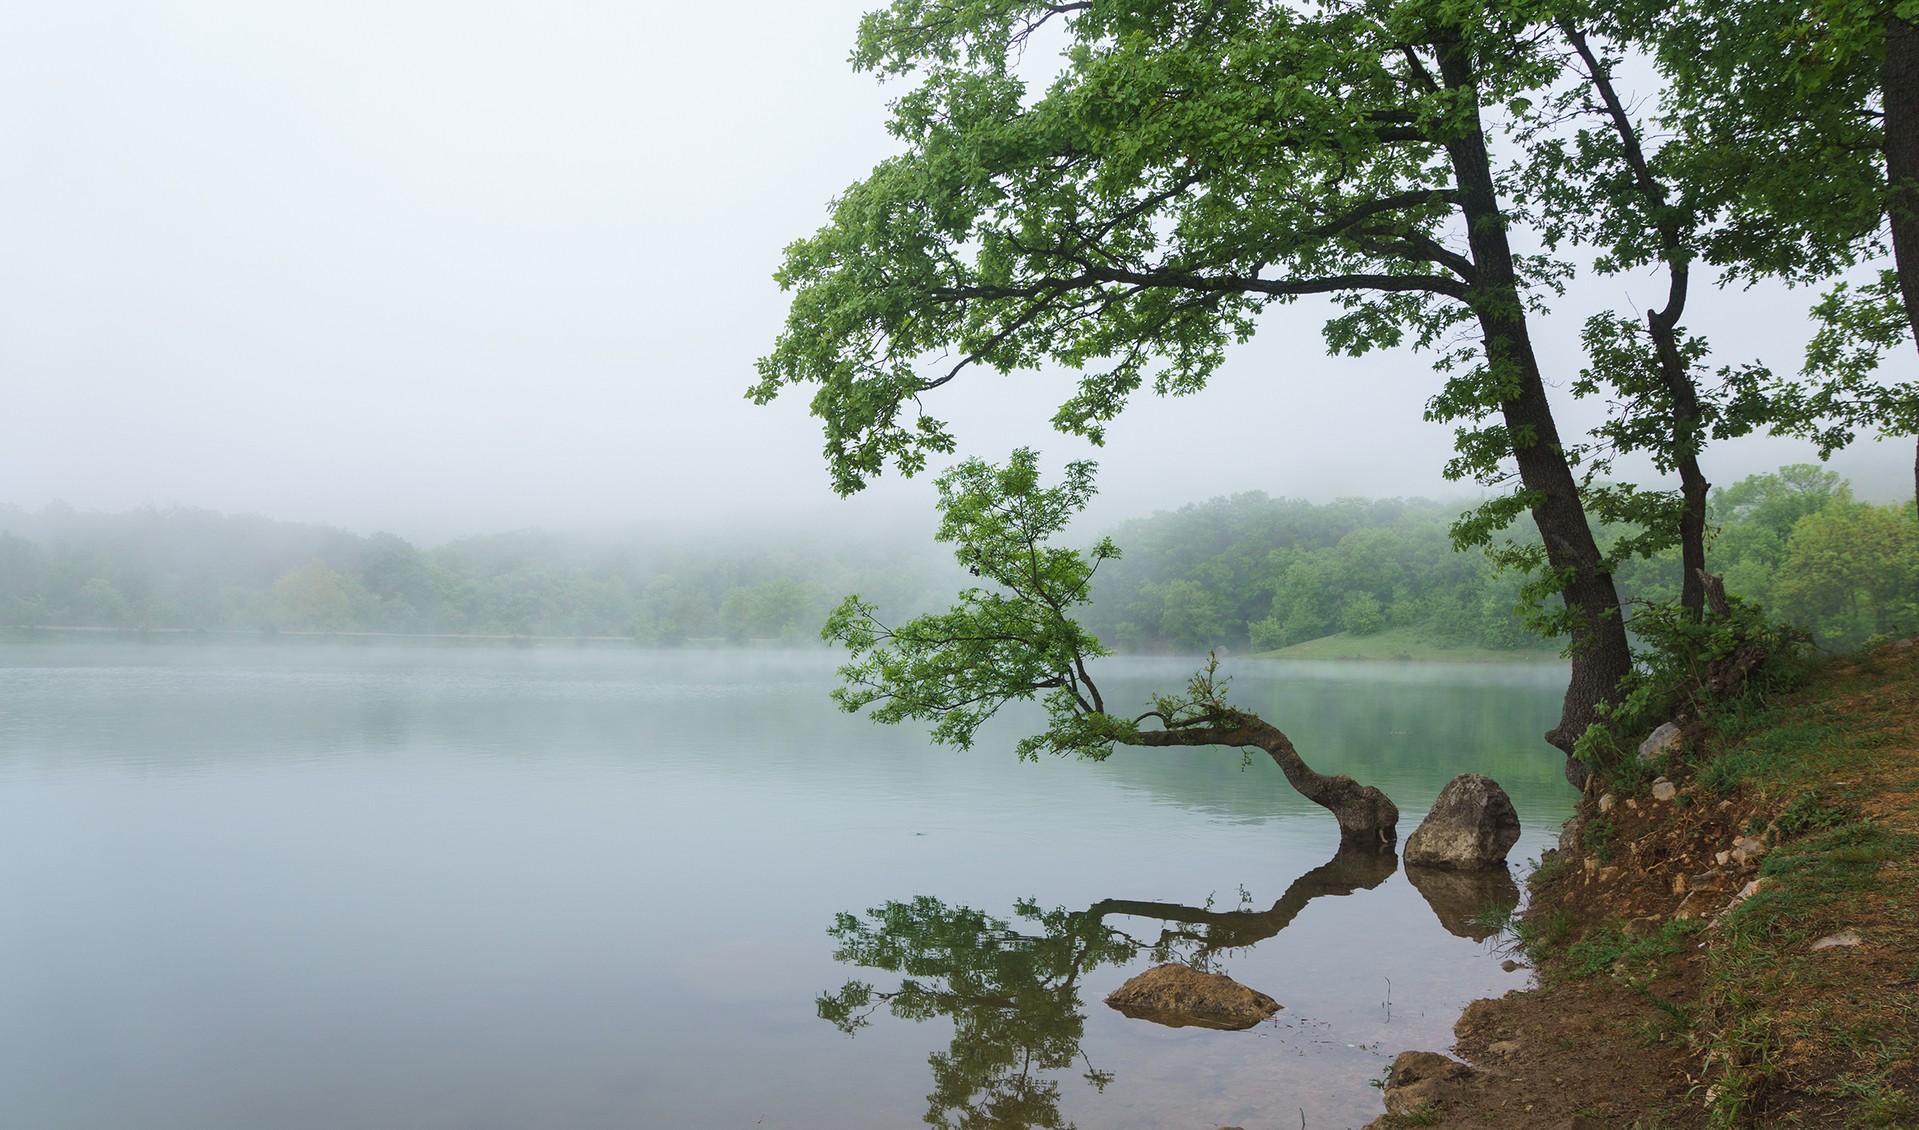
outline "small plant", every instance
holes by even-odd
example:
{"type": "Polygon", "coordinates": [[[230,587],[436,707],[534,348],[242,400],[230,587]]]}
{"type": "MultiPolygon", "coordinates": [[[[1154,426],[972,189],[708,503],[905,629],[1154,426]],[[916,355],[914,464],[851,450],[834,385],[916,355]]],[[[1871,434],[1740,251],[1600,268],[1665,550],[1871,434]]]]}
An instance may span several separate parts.
{"type": "Polygon", "coordinates": [[[1521,950],[1536,968],[1546,952],[1564,946],[1571,938],[1577,922],[1571,911],[1562,907],[1547,912],[1529,914],[1516,920],[1513,931],[1521,950]]]}
{"type": "Polygon", "coordinates": [[[1580,833],[1581,846],[1601,864],[1609,864],[1612,860],[1611,842],[1614,829],[1613,823],[1609,815],[1595,814],[1587,819],[1580,833]]]}
{"type": "Polygon", "coordinates": [[[1565,872],[1566,865],[1563,857],[1556,851],[1547,851],[1538,861],[1528,861],[1529,873],[1526,881],[1528,886],[1539,887],[1551,884],[1565,872]]]}
{"type": "Polygon", "coordinates": [[[1814,831],[1837,828],[1856,820],[1858,815],[1857,808],[1827,802],[1820,797],[1817,791],[1809,789],[1801,793],[1776,817],[1774,822],[1782,837],[1800,836],[1814,831]]]}
{"type": "Polygon", "coordinates": [[[1443,1113],[1443,1109],[1435,1103],[1428,1102],[1406,1107],[1394,1112],[1389,1112],[1384,1121],[1384,1125],[1391,1127],[1421,1127],[1437,1125],[1443,1113]]]}
{"type": "Polygon", "coordinates": [[[1516,906],[1508,907],[1493,903],[1471,913],[1467,918],[1467,923],[1477,930],[1501,936],[1516,936],[1518,917],[1516,906]]]}
{"type": "Polygon", "coordinates": [[[1623,963],[1627,967],[1644,966],[1684,951],[1701,926],[1692,920],[1676,919],[1666,922],[1657,932],[1636,938],[1627,932],[1623,923],[1615,921],[1591,932],[1568,947],[1566,958],[1574,975],[1587,976],[1611,969],[1623,963]]]}
{"type": "Polygon", "coordinates": [[[1756,605],[1725,597],[1724,605],[1698,623],[1673,602],[1641,604],[1629,627],[1644,646],[1639,664],[1621,684],[1622,699],[1576,741],[1573,755],[1608,782],[1628,785],[1646,771],[1634,755],[1634,738],[1675,717],[1708,720],[1751,709],[1769,693],[1798,685],[1808,674],[1809,641],[1800,630],[1770,623],[1756,605]]]}

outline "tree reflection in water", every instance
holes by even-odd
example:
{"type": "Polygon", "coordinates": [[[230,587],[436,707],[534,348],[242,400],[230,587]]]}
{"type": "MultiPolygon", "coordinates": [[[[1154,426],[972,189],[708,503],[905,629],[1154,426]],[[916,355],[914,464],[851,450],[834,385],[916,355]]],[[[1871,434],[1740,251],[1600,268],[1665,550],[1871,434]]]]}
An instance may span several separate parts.
{"type": "Polygon", "coordinates": [[[1104,900],[1083,911],[1042,910],[1031,900],[1015,904],[1020,927],[967,907],[953,907],[927,896],[870,910],[864,917],[841,913],[830,932],[839,944],[836,961],[902,975],[897,989],[885,992],[857,979],[817,1001],[820,1016],[852,1035],[881,1007],[904,1020],[949,1016],[955,1025],[950,1048],[929,1057],[935,1082],[925,1122],[958,1130],[1069,1130],[1059,1111],[1059,1080],[1050,1074],[1084,1061],[1086,1081],[1101,1090],[1112,1076],[1095,1068],[1080,1049],[1085,1017],[1078,989],[1082,975],[1105,964],[1125,964],[1145,952],[1156,962],[1178,961],[1204,969],[1223,951],[1245,948],[1281,932],[1311,900],[1377,887],[1395,872],[1397,861],[1393,851],[1347,846],[1325,864],[1297,878],[1269,910],[1223,910],[1149,901],[1104,900]],[[1163,923],[1156,937],[1137,937],[1105,921],[1110,917],[1145,918],[1163,923]]]}

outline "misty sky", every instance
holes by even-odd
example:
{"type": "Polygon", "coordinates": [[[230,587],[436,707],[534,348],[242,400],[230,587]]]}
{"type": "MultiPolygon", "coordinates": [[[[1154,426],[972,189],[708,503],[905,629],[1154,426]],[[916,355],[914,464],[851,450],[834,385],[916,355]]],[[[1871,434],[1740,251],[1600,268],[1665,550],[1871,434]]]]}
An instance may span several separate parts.
{"type": "MultiPolygon", "coordinates": [[[[0,364],[0,502],[113,510],[178,503],[423,536],[829,507],[830,495],[803,396],[755,409],[742,395],[786,308],[770,277],[785,242],[820,225],[829,199],[888,152],[884,88],[845,65],[862,3],[430,3],[399,0],[37,3],[0,1],[0,364]]],[[[1324,359],[1309,307],[1280,310],[1201,397],[1136,405],[1102,453],[1105,513],[1122,516],[1243,489],[1313,498],[1458,493],[1439,478],[1451,433],[1419,419],[1437,381],[1420,358],[1324,359]]],[[[967,452],[997,457],[1023,441],[1062,458],[1088,452],[1043,428],[1064,380],[979,373],[940,393],[967,452]]],[[[1698,292],[1691,324],[1711,334],[1723,360],[1796,361],[1808,295],[1698,292]]],[[[1597,303],[1656,302],[1655,282],[1613,279],[1581,287],[1541,335],[1566,431],[1604,408],[1569,402],[1578,320],[1597,303]]],[[[1833,464],[1880,499],[1910,491],[1911,441],[1863,445],[1833,464]]],[[[1804,445],[1762,439],[1706,457],[1715,482],[1811,456],[1804,445]]]]}

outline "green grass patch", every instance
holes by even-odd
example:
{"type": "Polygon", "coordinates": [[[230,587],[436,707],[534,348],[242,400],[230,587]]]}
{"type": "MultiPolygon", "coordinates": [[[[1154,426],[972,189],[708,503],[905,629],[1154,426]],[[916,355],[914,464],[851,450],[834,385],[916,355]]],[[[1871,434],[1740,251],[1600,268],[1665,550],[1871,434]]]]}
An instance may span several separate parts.
{"type": "Polygon", "coordinates": [[[1572,940],[1578,923],[1574,915],[1568,908],[1556,907],[1549,910],[1540,910],[1510,920],[1510,934],[1518,948],[1535,968],[1541,968],[1548,955],[1563,948],[1572,940]]]}
{"type": "Polygon", "coordinates": [[[1675,919],[1666,922],[1655,932],[1639,936],[1631,935],[1623,922],[1613,921],[1591,931],[1568,947],[1565,954],[1566,970],[1574,976],[1586,976],[1618,969],[1648,972],[1661,959],[1679,954],[1689,946],[1701,927],[1699,922],[1675,919]]]}
{"type": "Polygon", "coordinates": [[[1710,1057],[1726,1071],[1712,1108],[1712,1125],[1737,1126],[1777,1073],[1780,1049],[1790,1043],[1818,1061],[1849,1065],[1849,1070],[1825,1089],[1850,1108],[1849,1126],[1913,1125],[1914,1100],[1892,1080],[1896,1070],[1912,1061],[1915,1026],[1909,1003],[1895,1001],[1896,989],[1876,983],[1863,987],[1846,981],[1846,967],[1831,952],[1811,950],[1812,940],[1857,925],[1865,896],[1884,890],[1883,869],[1919,849],[1919,838],[1859,817],[1856,809],[1824,799],[1816,789],[1800,793],[1775,822],[1786,837],[1760,867],[1767,884],[1719,924],[1725,941],[1709,953],[1703,999],[1706,1008],[1726,1020],[1707,1039],[1710,1057]]]}
{"type": "Polygon", "coordinates": [[[1320,660],[1388,660],[1434,662],[1500,663],[1562,663],[1557,651],[1548,648],[1503,650],[1436,642],[1415,628],[1400,628],[1364,635],[1343,632],[1279,649],[1255,653],[1253,658],[1320,660]]]}

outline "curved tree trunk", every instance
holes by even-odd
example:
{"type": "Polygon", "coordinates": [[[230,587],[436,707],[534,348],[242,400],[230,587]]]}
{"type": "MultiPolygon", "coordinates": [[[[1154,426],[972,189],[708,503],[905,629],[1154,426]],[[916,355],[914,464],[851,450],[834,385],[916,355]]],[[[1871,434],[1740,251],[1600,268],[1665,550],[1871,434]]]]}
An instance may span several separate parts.
{"type": "MultiPolygon", "coordinates": [[[[1693,384],[1678,353],[1675,331],[1676,316],[1675,307],[1683,296],[1661,311],[1648,312],[1648,322],[1656,346],[1660,368],[1672,400],[1671,416],[1677,467],[1681,482],[1682,511],[1680,521],[1682,587],[1681,607],[1694,623],[1703,622],[1706,606],[1706,595],[1701,578],[1706,574],[1705,539],[1707,498],[1710,487],[1697,460],[1702,415],[1693,384]]],[[[1683,276],[1676,267],[1674,289],[1683,292],[1683,276]]]]}
{"type": "Polygon", "coordinates": [[[1349,895],[1357,891],[1374,889],[1398,872],[1398,857],[1389,846],[1343,843],[1333,859],[1294,880],[1270,909],[1225,911],[1143,900],[1106,899],[1092,905],[1086,913],[1099,920],[1109,915],[1135,916],[1203,928],[1201,953],[1246,948],[1274,936],[1287,927],[1308,904],[1320,897],[1349,895]]]}
{"type": "Polygon", "coordinates": [[[1398,809],[1382,791],[1346,776],[1319,774],[1304,762],[1289,739],[1281,731],[1256,716],[1238,711],[1226,711],[1204,724],[1182,725],[1173,729],[1137,732],[1126,744],[1151,747],[1216,745],[1259,748],[1269,754],[1298,793],[1332,812],[1338,822],[1342,844],[1372,845],[1396,843],[1398,809]]]}

